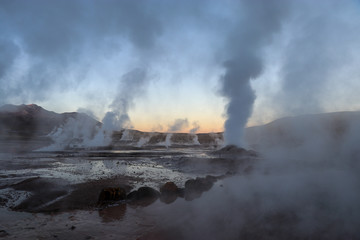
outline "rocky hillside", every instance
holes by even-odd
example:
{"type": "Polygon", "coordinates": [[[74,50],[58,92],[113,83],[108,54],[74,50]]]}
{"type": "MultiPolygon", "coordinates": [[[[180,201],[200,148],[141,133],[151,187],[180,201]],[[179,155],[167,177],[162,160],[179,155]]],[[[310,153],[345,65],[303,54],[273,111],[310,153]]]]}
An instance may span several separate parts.
{"type": "Polygon", "coordinates": [[[15,136],[27,138],[35,137],[44,136],[48,134],[55,128],[63,124],[70,118],[86,118],[87,121],[91,121],[95,125],[100,123],[85,114],[76,112],[66,113],[59,114],[51,111],[48,111],[37,105],[33,104],[27,105],[5,105],[0,108],[0,136],[15,136]]]}
{"type": "Polygon", "coordinates": [[[5,105],[0,108],[0,152],[4,152],[27,151],[46,146],[52,143],[52,139],[47,136],[52,131],[58,127],[63,125],[70,119],[79,119],[83,122],[86,122],[88,126],[94,126],[102,124],[83,113],[72,112],[59,114],[51,111],[48,111],[38,105],[32,104],[26,105],[22,105],[5,105]]]}

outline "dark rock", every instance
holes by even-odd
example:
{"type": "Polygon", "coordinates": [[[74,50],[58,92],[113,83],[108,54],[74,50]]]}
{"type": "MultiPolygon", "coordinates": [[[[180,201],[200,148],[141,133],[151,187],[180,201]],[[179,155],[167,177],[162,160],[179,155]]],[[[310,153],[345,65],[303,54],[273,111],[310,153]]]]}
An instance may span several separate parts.
{"type": "Polygon", "coordinates": [[[150,187],[140,187],[138,190],[138,196],[141,198],[158,198],[160,194],[158,191],[150,187]]]}
{"type": "Polygon", "coordinates": [[[127,195],[127,200],[128,200],[130,204],[134,204],[143,206],[147,206],[153,203],[154,202],[159,198],[160,194],[158,191],[150,187],[141,187],[137,190],[132,192],[127,195]]]}
{"type": "Polygon", "coordinates": [[[0,237],[4,237],[9,236],[9,232],[8,234],[5,230],[0,230],[0,237]]]}
{"type": "Polygon", "coordinates": [[[160,189],[161,194],[177,194],[178,188],[174,182],[166,182],[160,189]]]}
{"type": "Polygon", "coordinates": [[[0,206],[4,206],[8,203],[8,199],[1,197],[0,198],[0,206]]]}
{"type": "Polygon", "coordinates": [[[126,190],[122,188],[118,187],[119,188],[109,187],[111,188],[106,188],[102,189],[101,194],[100,192],[98,203],[102,203],[110,201],[116,201],[125,200],[126,198],[126,190]]]}
{"type": "Polygon", "coordinates": [[[205,178],[201,178],[191,179],[185,182],[185,200],[190,201],[194,199],[199,198],[202,194],[204,192],[210,190],[217,178],[212,176],[206,176],[205,178]]]}
{"type": "Polygon", "coordinates": [[[205,178],[197,178],[195,179],[191,179],[185,182],[185,190],[201,191],[202,192],[210,190],[213,185],[213,183],[212,181],[205,178]]]}
{"type": "MultiPolygon", "coordinates": [[[[12,207],[12,210],[34,212],[38,212],[44,206],[48,203],[67,195],[69,193],[69,189],[68,182],[64,181],[59,181],[58,179],[42,178],[36,177],[34,178],[30,178],[22,181],[11,186],[13,189],[23,191],[31,192],[32,194],[31,196],[23,201],[18,205],[12,207]]],[[[58,209],[52,209],[53,212],[60,210],[58,209]]]]}
{"type": "Polygon", "coordinates": [[[235,146],[236,145],[228,145],[216,151],[212,152],[213,155],[225,156],[232,155],[238,156],[253,157],[257,157],[257,153],[255,151],[251,150],[247,150],[243,148],[235,146]]]}
{"type": "Polygon", "coordinates": [[[134,201],[132,200],[137,200],[138,196],[138,191],[136,190],[131,192],[127,195],[126,199],[129,200],[134,201]]]}
{"type": "Polygon", "coordinates": [[[179,189],[176,185],[175,183],[171,182],[166,182],[160,189],[161,195],[160,200],[165,203],[168,204],[169,204],[175,201],[177,198],[179,194],[179,189]]]}

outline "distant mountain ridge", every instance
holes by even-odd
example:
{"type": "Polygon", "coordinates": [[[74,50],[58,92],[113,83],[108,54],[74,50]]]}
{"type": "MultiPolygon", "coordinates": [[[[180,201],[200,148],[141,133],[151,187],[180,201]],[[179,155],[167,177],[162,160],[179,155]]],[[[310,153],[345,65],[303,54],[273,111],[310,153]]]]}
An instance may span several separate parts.
{"type": "Polygon", "coordinates": [[[21,105],[14,105],[8,104],[0,107],[0,135],[14,135],[27,138],[34,137],[43,136],[49,134],[53,130],[66,122],[70,118],[83,118],[83,119],[91,122],[95,125],[102,124],[89,116],[83,113],[72,112],[66,113],[61,113],[61,114],[46,110],[43,108],[35,104],[21,105]]]}

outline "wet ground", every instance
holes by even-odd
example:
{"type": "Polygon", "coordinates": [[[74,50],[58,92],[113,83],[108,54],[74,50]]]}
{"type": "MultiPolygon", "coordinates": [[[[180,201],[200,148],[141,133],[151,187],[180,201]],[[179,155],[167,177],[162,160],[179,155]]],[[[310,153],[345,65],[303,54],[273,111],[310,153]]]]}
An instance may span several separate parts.
{"type": "MultiPolygon", "coordinates": [[[[161,148],[109,151],[86,151],[34,152],[18,154],[0,154],[0,236],[9,239],[152,239],[172,239],[173,230],[158,234],[159,226],[156,212],[167,208],[171,209],[179,204],[192,204],[181,197],[169,205],[158,200],[147,206],[139,206],[121,201],[103,206],[98,205],[99,195],[102,189],[109,187],[123,187],[127,192],[145,186],[159,190],[162,185],[167,182],[173,182],[180,188],[184,188],[185,182],[190,179],[203,178],[208,175],[220,177],[228,175],[235,170],[234,161],[212,154],[213,149],[187,147],[170,149],[161,148]]],[[[222,181],[218,181],[213,188],[219,188],[222,181]]]]}

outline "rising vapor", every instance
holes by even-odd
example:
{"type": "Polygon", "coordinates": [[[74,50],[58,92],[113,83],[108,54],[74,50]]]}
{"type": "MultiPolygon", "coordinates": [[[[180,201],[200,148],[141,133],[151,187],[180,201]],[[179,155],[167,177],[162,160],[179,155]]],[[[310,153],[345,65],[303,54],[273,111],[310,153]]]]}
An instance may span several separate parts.
{"type": "Polygon", "coordinates": [[[113,101],[110,106],[111,111],[107,112],[102,120],[103,124],[103,129],[107,131],[111,131],[118,130],[124,128],[132,128],[130,117],[128,114],[130,107],[134,105],[134,100],[142,94],[143,94],[145,87],[147,78],[146,73],[144,69],[137,68],[125,74],[122,78],[116,97],[113,101]]]}
{"type": "Polygon", "coordinates": [[[169,125],[168,131],[170,132],[174,132],[183,130],[184,128],[188,127],[189,123],[187,118],[181,119],[180,117],[179,119],[175,119],[173,124],[169,125]]]}
{"type": "Polygon", "coordinates": [[[192,130],[191,128],[189,132],[193,134],[199,131],[200,127],[199,123],[196,121],[194,122],[193,122],[192,126],[193,126],[192,130]]]}
{"type": "Polygon", "coordinates": [[[228,59],[224,64],[226,72],[222,78],[223,85],[220,93],[229,100],[228,104],[226,108],[227,119],[225,123],[225,131],[224,135],[226,144],[234,144],[239,146],[243,146],[244,128],[252,112],[255,95],[250,85],[250,80],[256,78],[262,73],[263,68],[262,49],[271,42],[273,35],[279,31],[281,27],[283,19],[288,11],[287,1],[255,1],[245,0],[241,6],[242,10],[241,14],[235,27],[229,34],[226,48],[228,55],[228,59]]]}

